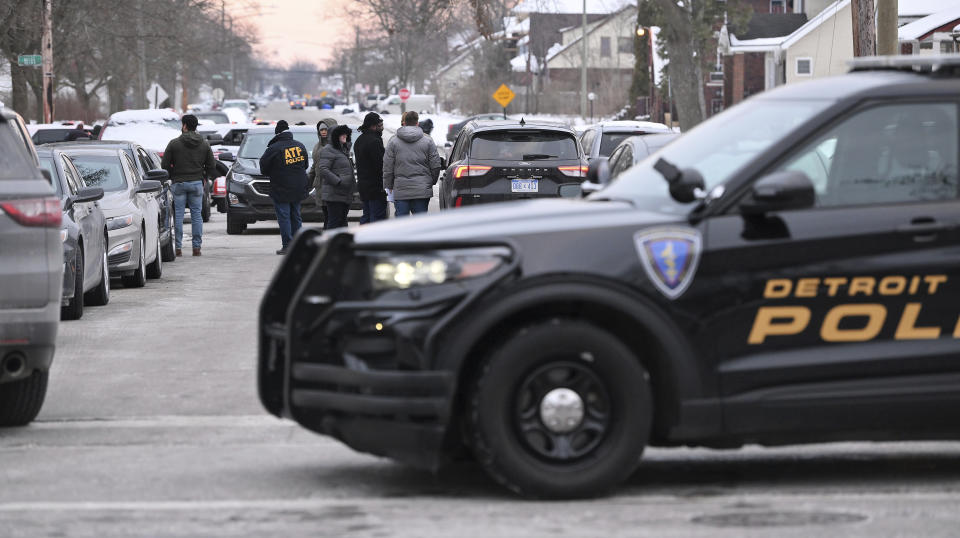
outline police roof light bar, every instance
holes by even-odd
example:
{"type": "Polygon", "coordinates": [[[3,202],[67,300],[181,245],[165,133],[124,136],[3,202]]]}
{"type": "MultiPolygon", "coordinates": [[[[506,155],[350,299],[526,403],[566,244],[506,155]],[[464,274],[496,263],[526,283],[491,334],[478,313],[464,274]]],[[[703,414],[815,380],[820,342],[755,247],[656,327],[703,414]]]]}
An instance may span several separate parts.
{"type": "Polygon", "coordinates": [[[960,68],[960,54],[940,54],[936,55],[904,55],[860,57],[851,59],[847,63],[850,67],[851,72],[878,70],[911,70],[921,72],[935,72],[947,67],[960,68]]]}

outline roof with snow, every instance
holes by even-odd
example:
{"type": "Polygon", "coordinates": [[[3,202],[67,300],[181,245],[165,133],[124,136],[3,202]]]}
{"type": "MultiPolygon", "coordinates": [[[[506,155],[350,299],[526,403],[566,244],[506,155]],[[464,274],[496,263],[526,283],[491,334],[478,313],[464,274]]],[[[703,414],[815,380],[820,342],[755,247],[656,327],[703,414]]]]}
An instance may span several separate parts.
{"type": "Polygon", "coordinates": [[[851,0],[839,0],[829,5],[814,17],[788,35],[784,36],[760,38],[745,40],[734,35],[730,36],[731,49],[735,52],[762,52],[788,48],[817,28],[825,22],[831,20],[840,11],[849,6],[851,0]]]}
{"type": "Polygon", "coordinates": [[[909,41],[922,39],[939,28],[959,20],[960,18],[960,3],[957,5],[937,12],[905,25],[898,29],[898,38],[902,41],[909,41]]]}
{"type": "Polygon", "coordinates": [[[950,8],[960,7],[960,0],[898,0],[898,13],[900,17],[923,16],[930,15],[941,11],[950,8]]]}
{"type": "MultiPolygon", "coordinates": [[[[584,8],[584,0],[521,0],[513,10],[517,13],[539,13],[572,14],[582,13],[584,8]]],[[[588,14],[611,14],[627,6],[635,6],[637,0],[588,0],[586,7],[588,14]]]]}
{"type": "Polygon", "coordinates": [[[802,13],[798,14],[791,13],[787,14],[779,14],[753,13],[749,21],[745,32],[735,32],[738,39],[743,40],[788,36],[807,22],[807,15],[802,13]]]}

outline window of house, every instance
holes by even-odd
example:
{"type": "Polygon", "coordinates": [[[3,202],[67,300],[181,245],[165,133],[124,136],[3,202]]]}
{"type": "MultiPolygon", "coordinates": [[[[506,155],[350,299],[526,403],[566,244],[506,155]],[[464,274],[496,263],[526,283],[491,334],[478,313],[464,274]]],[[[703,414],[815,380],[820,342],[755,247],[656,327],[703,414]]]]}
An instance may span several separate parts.
{"type": "Polygon", "coordinates": [[[812,58],[796,58],[796,75],[807,76],[812,75],[812,58]]]}
{"type": "Polygon", "coordinates": [[[925,41],[920,43],[920,47],[918,47],[922,50],[932,50],[933,48],[933,42],[931,41],[925,41]]]}
{"type": "Polygon", "coordinates": [[[611,37],[601,37],[600,45],[601,57],[611,57],[611,37]]]}
{"type": "Polygon", "coordinates": [[[634,53],[634,41],[632,37],[618,37],[618,53],[634,53]]]}
{"type": "Polygon", "coordinates": [[[775,13],[779,14],[786,13],[786,0],[770,0],[770,13],[775,13]]]}
{"type": "Polygon", "coordinates": [[[940,41],[940,52],[945,54],[947,53],[951,53],[955,52],[954,42],[950,41],[940,41]]]}

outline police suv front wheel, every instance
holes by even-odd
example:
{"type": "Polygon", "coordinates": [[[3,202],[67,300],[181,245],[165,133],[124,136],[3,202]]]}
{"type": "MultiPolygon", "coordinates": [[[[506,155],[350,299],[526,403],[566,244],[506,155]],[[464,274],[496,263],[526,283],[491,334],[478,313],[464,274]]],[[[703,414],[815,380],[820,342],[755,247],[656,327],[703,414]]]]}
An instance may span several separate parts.
{"type": "Polygon", "coordinates": [[[515,492],[529,496],[547,498],[587,497],[603,493],[629,476],[636,468],[649,436],[653,412],[649,376],[636,356],[612,334],[583,321],[561,319],[529,326],[516,333],[497,348],[483,364],[470,392],[467,413],[468,441],[478,461],[493,478],[515,492]]]}

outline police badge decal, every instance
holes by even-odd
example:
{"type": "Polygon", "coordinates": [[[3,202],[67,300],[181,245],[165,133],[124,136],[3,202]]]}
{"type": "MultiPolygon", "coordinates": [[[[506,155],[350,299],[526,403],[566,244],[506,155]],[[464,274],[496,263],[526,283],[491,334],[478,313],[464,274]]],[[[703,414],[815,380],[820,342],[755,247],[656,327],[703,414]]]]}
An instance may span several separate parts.
{"type": "Polygon", "coordinates": [[[697,230],[685,228],[658,228],[637,232],[634,237],[635,245],[646,273],[661,293],[670,299],[675,299],[682,295],[691,283],[698,264],[701,250],[701,236],[697,230]]]}

